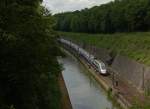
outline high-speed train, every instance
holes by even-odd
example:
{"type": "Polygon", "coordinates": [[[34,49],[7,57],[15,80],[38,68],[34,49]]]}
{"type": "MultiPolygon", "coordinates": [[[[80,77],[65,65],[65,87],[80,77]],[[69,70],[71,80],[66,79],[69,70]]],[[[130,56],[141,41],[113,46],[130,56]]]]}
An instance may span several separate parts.
{"type": "Polygon", "coordinates": [[[99,73],[103,75],[107,75],[108,74],[107,71],[105,64],[103,62],[96,59],[95,59],[94,55],[92,55],[82,48],[75,44],[70,41],[66,40],[61,38],[62,39],[58,39],[59,42],[64,44],[71,48],[76,52],[82,57],[92,66],[93,66],[94,69],[99,73]]]}

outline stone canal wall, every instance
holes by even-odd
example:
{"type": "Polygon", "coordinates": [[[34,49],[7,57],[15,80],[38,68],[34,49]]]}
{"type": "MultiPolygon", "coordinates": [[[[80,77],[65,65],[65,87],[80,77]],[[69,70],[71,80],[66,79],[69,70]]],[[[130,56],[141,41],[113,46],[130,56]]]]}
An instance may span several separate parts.
{"type": "Polygon", "coordinates": [[[59,76],[59,78],[58,82],[60,87],[61,93],[61,109],[73,109],[70,99],[68,91],[63,77],[62,72],[59,76]]]}

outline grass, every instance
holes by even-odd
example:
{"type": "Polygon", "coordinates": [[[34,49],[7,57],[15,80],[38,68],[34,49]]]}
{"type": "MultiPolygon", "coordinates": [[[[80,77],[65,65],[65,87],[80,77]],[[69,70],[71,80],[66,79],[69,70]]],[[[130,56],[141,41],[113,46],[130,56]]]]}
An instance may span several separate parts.
{"type": "Polygon", "coordinates": [[[128,57],[137,61],[140,63],[150,66],[150,32],[144,32],[128,33],[124,33],[106,34],[95,34],[79,33],[61,32],[59,32],[60,35],[66,38],[68,38],[76,42],[88,44],[97,46],[98,47],[105,48],[112,51],[125,56],[129,56],[128,57]]]}

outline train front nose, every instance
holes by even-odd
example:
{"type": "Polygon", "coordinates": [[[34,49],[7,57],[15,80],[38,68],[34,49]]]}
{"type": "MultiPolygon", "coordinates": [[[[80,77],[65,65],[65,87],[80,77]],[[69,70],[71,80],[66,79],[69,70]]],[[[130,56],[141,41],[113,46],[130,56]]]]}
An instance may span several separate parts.
{"type": "Polygon", "coordinates": [[[106,74],[107,73],[106,70],[101,70],[102,75],[103,74],[106,74]]]}

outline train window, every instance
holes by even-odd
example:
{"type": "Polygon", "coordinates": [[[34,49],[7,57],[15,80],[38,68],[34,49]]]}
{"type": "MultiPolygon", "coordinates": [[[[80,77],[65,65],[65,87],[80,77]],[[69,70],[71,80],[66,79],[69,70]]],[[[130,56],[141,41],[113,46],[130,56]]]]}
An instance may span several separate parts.
{"type": "Polygon", "coordinates": [[[95,64],[97,68],[99,65],[96,61],[95,64]]]}

